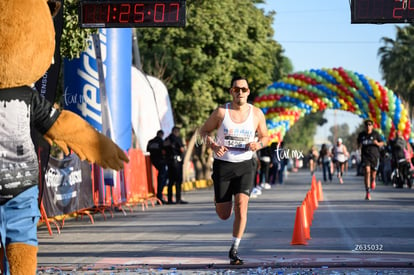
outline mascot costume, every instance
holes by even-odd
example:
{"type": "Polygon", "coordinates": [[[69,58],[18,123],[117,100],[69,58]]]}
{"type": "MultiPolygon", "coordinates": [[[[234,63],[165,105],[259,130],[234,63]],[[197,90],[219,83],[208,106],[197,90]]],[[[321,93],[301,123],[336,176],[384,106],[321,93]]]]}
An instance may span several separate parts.
{"type": "Polygon", "coordinates": [[[78,115],[65,110],[60,111],[31,88],[35,82],[43,76],[51,64],[55,48],[55,33],[51,11],[46,0],[15,0],[11,1],[1,0],[0,5],[0,191],[0,233],[1,241],[0,256],[3,270],[2,274],[20,274],[25,275],[36,274],[38,245],[37,234],[37,223],[40,217],[38,206],[38,190],[39,164],[31,137],[34,130],[38,131],[50,144],[55,143],[67,154],[72,150],[83,160],[99,164],[102,168],[123,169],[124,162],[128,162],[127,156],[115,143],[97,131],[78,115]]]}

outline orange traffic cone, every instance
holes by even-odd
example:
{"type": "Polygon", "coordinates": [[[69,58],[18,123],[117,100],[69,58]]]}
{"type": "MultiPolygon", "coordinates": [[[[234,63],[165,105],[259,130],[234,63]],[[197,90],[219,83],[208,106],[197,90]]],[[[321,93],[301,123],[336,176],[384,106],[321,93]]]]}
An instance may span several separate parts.
{"type": "Polygon", "coordinates": [[[315,188],[314,192],[316,193],[316,197],[319,203],[319,198],[318,200],[319,196],[319,188],[318,183],[315,184],[315,188]]]}
{"type": "Polygon", "coordinates": [[[310,232],[310,224],[307,212],[308,212],[306,204],[306,201],[304,201],[301,206],[303,215],[302,222],[303,220],[303,226],[305,234],[305,238],[307,239],[311,239],[310,232]]]}
{"type": "Polygon", "coordinates": [[[317,209],[319,205],[318,202],[316,190],[318,189],[313,189],[311,192],[311,196],[312,194],[311,198],[313,202],[315,209],[317,209]]]}
{"type": "Polygon", "coordinates": [[[291,245],[307,245],[307,242],[305,237],[305,233],[303,225],[303,218],[304,216],[302,206],[298,207],[297,208],[295,220],[295,221],[292,238],[291,245]]]}
{"type": "Polygon", "coordinates": [[[321,181],[318,181],[317,185],[318,193],[318,201],[323,201],[323,193],[321,181]]]}
{"type": "Polygon", "coordinates": [[[311,189],[314,189],[316,187],[317,183],[317,181],[315,175],[313,175],[312,178],[311,185],[311,189]]]}
{"type": "Polygon", "coordinates": [[[309,190],[306,196],[306,199],[309,203],[312,210],[312,216],[313,214],[313,213],[316,209],[317,207],[314,202],[313,195],[313,191],[309,190]]]}
{"type": "Polygon", "coordinates": [[[308,194],[305,199],[304,202],[304,207],[306,207],[306,210],[307,220],[310,227],[312,224],[314,209],[314,207],[313,207],[310,195],[308,194]]]}

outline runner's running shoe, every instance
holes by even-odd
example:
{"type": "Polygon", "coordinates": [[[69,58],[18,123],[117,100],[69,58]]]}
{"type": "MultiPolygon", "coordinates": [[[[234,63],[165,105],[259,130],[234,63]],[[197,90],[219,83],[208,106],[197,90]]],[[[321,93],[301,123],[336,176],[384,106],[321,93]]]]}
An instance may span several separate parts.
{"type": "Polygon", "coordinates": [[[238,256],[238,252],[236,248],[235,250],[233,246],[232,246],[229,252],[230,264],[233,265],[243,265],[244,261],[238,256]]]}
{"type": "Polygon", "coordinates": [[[371,200],[371,197],[370,192],[366,192],[366,195],[365,200],[371,200]]]}
{"type": "Polygon", "coordinates": [[[373,191],[376,187],[376,183],[373,179],[373,181],[371,181],[371,188],[373,191]]]}

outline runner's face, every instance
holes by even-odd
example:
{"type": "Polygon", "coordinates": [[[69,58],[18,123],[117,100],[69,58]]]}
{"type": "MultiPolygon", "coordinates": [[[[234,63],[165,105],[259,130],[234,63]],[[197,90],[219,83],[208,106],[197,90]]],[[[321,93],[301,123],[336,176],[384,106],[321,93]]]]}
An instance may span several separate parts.
{"type": "Polygon", "coordinates": [[[366,124],[366,128],[368,133],[371,133],[373,129],[373,124],[369,122],[367,123],[366,124]]]}
{"type": "Polygon", "coordinates": [[[233,82],[233,85],[231,89],[230,88],[230,92],[233,98],[233,102],[239,105],[243,105],[243,104],[247,103],[247,100],[250,93],[247,82],[246,80],[237,80],[233,82]]]}

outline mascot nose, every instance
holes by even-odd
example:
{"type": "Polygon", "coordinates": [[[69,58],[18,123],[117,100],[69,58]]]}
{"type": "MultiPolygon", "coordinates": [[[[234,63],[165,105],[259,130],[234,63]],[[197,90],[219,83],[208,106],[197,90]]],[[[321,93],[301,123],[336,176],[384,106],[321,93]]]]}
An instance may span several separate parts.
{"type": "Polygon", "coordinates": [[[52,17],[55,17],[58,13],[61,7],[62,6],[61,1],[53,0],[49,0],[47,1],[52,17]]]}

